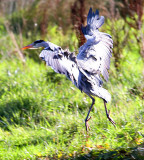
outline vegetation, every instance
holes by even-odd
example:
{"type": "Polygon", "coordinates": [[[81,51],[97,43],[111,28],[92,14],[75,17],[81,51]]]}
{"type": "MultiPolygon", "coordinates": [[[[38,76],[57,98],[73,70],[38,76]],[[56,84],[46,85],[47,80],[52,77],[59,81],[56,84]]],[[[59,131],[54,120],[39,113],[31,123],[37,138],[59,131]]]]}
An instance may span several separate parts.
{"type": "MultiPolygon", "coordinates": [[[[141,33],[144,33],[143,27],[139,30],[128,24],[134,23],[132,18],[127,16],[126,20],[122,17],[110,20],[108,18],[101,30],[113,35],[114,45],[114,53],[111,61],[110,78],[108,83],[104,83],[104,87],[111,93],[112,99],[108,106],[111,116],[116,123],[117,127],[115,129],[112,125],[106,118],[103,101],[98,98],[96,100],[95,106],[91,113],[92,118],[89,122],[91,129],[86,135],[84,120],[91,103],[90,98],[76,88],[65,76],[55,73],[50,67],[46,67],[44,63],[39,60],[38,56],[41,50],[28,50],[22,53],[20,49],[23,46],[29,44],[34,40],[43,38],[59,45],[65,48],[69,48],[77,53],[78,45],[77,35],[73,29],[71,24],[67,26],[70,21],[66,22],[61,22],[64,26],[64,30],[60,24],[59,20],[57,25],[49,14],[50,22],[46,26],[46,32],[41,32],[41,22],[38,22],[35,29],[31,27],[29,22],[32,18],[34,22],[34,14],[38,12],[39,7],[44,5],[41,0],[35,0],[30,17],[23,17],[28,9],[26,1],[23,1],[26,9],[22,8],[19,10],[15,10],[10,14],[3,13],[0,18],[0,43],[1,47],[0,52],[0,159],[83,159],[97,159],[101,160],[118,159],[123,159],[127,160],[134,159],[144,159],[143,147],[144,143],[144,81],[144,73],[143,59],[141,55],[141,44],[138,40],[138,37],[141,42],[141,33]]],[[[61,1],[61,9],[65,1],[61,1]]],[[[60,15],[60,10],[55,13],[60,15]]],[[[71,4],[66,4],[67,8],[71,4]]],[[[7,3],[2,4],[7,6],[7,3]]]]}

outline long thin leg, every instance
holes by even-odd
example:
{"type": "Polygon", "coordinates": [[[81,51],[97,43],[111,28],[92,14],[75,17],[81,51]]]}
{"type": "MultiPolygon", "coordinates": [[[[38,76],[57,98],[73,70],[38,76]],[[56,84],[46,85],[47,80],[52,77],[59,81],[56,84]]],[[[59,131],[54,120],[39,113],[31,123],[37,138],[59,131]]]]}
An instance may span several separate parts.
{"type": "Polygon", "coordinates": [[[95,100],[92,96],[88,95],[92,100],[92,103],[87,115],[86,119],[85,120],[86,131],[88,132],[88,129],[90,129],[88,122],[91,118],[92,117],[88,118],[91,110],[94,104],[95,104],[95,100]]]}
{"type": "Polygon", "coordinates": [[[109,120],[114,126],[115,127],[116,127],[115,123],[116,124],[110,116],[109,117],[110,112],[109,110],[109,113],[108,113],[106,105],[106,101],[104,99],[104,103],[106,114],[106,115],[109,120]]]}

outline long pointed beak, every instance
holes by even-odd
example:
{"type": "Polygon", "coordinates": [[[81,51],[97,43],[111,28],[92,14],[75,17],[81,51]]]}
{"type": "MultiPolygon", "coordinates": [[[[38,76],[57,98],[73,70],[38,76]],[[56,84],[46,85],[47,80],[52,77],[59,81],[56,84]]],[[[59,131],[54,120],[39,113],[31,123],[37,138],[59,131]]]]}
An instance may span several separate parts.
{"type": "Polygon", "coordinates": [[[23,50],[31,48],[33,48],[33,44],[32,46],[31,44],[26,46],[22,48],[21,49],[23,50]]]}

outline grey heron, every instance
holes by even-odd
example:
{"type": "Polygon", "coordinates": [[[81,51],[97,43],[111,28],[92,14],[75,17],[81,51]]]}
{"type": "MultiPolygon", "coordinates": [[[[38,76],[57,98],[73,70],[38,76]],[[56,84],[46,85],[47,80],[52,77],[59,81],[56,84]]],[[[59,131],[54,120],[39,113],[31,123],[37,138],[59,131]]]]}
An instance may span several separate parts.
{"type": "Polygon", "coordinates": [[[103,83],[101,76],[102,75],[105,80],[108,81],[109,75],[108,71],[110,67],[110,59],[112,55],[113,42],[112,38],[109,34],[105,33],[99,31],[99,29],[104,23],[104,16],[99,16],[99,12],[97,9],[94,13],[90,7],[90,9],[87,18],[87,25],[85,26],[82,25],[81,29],[87,41],[79,48],[79,52],[77,56],[73,53],[68,50],[64,50],[60,47],[48,41],[46,42],[43,40],[37,40],[31,44],[22,48],[23,49],[45,47],[40,54],[39,57],[46,62],[46,64],[52,68],[56,72],[65,75],[80,91],[85,93],[92,99],[92,103],[86,117],[85,121],[86,131],[90,128],[88,122],[91,118],[89,115],[92,108],[95,103],[93,96],[97,96],[103,100],[107,118],[115,127],[115,123],[110,116],[105,104],[111,100],[111,95],[107,90],[102,87],[103,83]]]}

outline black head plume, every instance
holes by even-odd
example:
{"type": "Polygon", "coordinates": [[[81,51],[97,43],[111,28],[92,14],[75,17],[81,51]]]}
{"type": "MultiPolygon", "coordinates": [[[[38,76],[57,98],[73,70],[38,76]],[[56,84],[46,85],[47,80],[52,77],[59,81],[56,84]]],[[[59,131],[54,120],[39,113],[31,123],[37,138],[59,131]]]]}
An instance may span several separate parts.
{"type": "Polygon", "coordinates": [[[45,41],[44,40],[37,40],[33,43],[36,44],[40,43],[45,41]]]}

